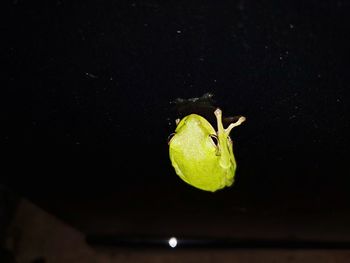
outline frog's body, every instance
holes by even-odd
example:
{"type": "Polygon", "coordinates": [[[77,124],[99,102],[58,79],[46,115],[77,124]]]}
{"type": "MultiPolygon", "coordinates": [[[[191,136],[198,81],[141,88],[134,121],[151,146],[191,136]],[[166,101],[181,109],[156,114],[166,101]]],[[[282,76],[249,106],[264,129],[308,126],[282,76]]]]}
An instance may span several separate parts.
{"type": "Polygon", "coordinates": [[[209,122],[202,117],[196,114],[192,114],[185,117],[178,123],[175,133],[169,143],[169,152],[171,161],[176,172],[184,181],[193,186],[200,189],[213,192],[233,184],[236,167],[236,162],[233,154],[232,143],[229,134],[232,128],[241,124],[246,119],[242,116],[236,123],[231,123],[227,129],[224,129],[222,123],[222,113],[219,108],[214,111],[217,121],[218,131],[216,132],[209,122]]]}

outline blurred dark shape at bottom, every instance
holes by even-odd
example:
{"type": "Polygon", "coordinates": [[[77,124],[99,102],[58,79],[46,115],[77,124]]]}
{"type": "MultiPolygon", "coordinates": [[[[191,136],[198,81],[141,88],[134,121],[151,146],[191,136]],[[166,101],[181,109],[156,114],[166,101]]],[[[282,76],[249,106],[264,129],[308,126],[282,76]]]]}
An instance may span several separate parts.
{"type": "Polygon", "coordinates": [[[5,248],[1,248],[0,246],[0,262],[3,263],[16,263],[15,258],[12,251],[9,250],[5,248]]]}

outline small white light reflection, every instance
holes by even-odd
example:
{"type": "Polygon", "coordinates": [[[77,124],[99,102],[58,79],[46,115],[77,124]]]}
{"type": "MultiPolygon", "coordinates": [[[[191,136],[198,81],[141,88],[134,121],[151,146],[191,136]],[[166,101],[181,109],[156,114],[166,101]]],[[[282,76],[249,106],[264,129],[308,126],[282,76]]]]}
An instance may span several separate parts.
{"type": "Polygon", "coordinates": [[[177,246],[177,242],[178,243],[176,238],[175,237],[171,237],[168,242],[168,243],[170,247],[174,248],[177,246]]]}

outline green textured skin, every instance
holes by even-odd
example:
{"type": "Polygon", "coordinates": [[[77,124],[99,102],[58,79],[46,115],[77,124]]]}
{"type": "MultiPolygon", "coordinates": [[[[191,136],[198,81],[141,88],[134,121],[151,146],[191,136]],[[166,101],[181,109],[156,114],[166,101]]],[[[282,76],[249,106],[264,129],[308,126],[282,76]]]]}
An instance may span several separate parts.
{"type": "Polygon", "coordinates": [[[185,117],[179,122],[175,131],[175,135],[171,139],[169,143],[169,154],[171,162],[178,176],[187,183],[202,190],[214,192],[227,186],[231,186],[234,181],[234,177],[236,169],[236,163],[233,152],[232,146],[232,142],[229,136],[230,131],[234,126],[230,126],[225,130],[223,127],[221,118],[222,116],[221,110],[217,109],[215,113],[217,119],[218,131],[216,132],[209,122],[202,117],[196,114],[192,114],[185,117]],[[211,135],[217,136],[217,145],[213,140],[211,135]]]}

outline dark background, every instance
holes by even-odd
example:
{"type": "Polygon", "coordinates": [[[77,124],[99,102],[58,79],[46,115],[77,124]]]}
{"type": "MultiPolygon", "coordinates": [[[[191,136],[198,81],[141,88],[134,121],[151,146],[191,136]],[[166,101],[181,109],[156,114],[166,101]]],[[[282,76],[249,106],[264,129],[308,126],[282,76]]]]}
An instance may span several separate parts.
{"type": "Polygon", "coordinates": [[[14,0],[3,5],[1,52],[3,68],[0,99],[1,131],[1,181],[13,190],[86,233],[99,233],[133,235],[179,235],[269,238],[305,238],[350,240],[350,231],[347,227],[350,217],[350,179],[348,151],[349,145],[349,112],[347,92],[349,84],[349,3],[345,1],[62,1],[28,1],[14,0]],[[211,91],[225,115],[245,115],[248,122],[231,132],[238,169],[234,186],[214,193],[203,192],[184,183],[176,176],[168,157],[167,137],[174,131],[175,114],[168,103],[177,98],[197,97],[211,91]]]}

